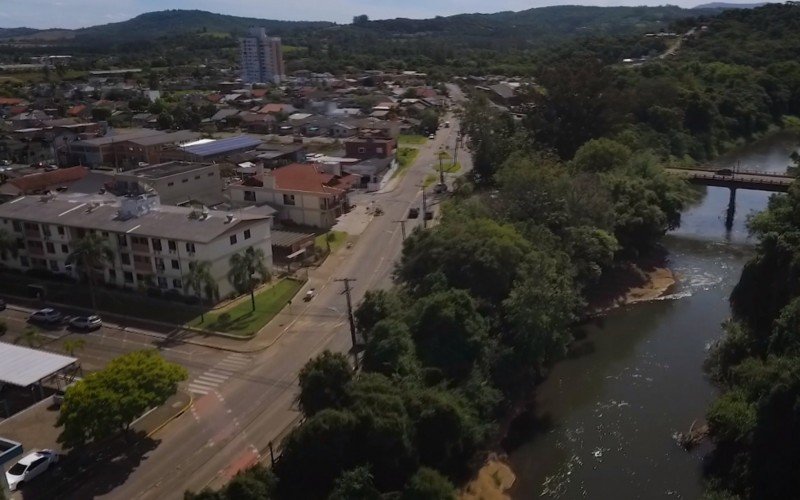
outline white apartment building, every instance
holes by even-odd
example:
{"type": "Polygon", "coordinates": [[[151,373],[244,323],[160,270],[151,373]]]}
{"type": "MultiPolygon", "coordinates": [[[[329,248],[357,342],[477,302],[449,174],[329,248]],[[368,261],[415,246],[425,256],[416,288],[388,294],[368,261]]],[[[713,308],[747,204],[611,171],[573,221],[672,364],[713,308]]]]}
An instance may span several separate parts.
{"type": "Polygon", "coordinates": [[[0,206],[0,227],[18,241],[16,256],[8,252],[0,256],[0,264],[19,270],[43,269],[76,277],[78,270],[65,263],[75,242],[91,232],[100,234],[114,254],[114,260],[103,269],[102,281],[119,287],[142,291],[150,287],[190,294],[195,293],[184,289],[183,277],[188,273],[190,261],[207,261],[211,263],[211,272],[219,286],[220,298],[230,294],[234,289],[227,279],[230,257],[251,247],[260,248],[266,254],[268,267],[272,267],[271,235],[272,211],[267,207],[224,212],[160,205],[157,196],[138,196],[119,199],[89,195],[47,195],[43,196],[22,196],[0,206]]]}
{"type": "Polygon", "coordinates": [[[251,27],[248,31],[248,35],[240,39],[240,48],[242,72],[242,81],[246,83],[280,83],[285,77],[281,38],[277,37],[268,37],[264,28],[251,27]]]}

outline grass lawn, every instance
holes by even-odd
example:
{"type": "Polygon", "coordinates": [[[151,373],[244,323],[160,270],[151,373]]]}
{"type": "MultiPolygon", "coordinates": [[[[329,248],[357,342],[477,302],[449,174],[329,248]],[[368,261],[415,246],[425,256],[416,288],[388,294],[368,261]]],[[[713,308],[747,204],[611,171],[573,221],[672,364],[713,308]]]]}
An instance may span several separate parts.
{"type": "Polygon", "coordinates": [[[400,147],[397,152],[397,160],[399,165],[391,177],[393,178],[404,175],[405,172],[414,162],[419,153],[419,149],[408,147],[400,147]]]}
{"type": "Polygon", "coordinates": [[[292,299],[303,284],[299,281],[288,279],[283,280],[257,294],[255,298],[256,307],[254,312],[248,296],[234,306],[224,310],[206,313],[204,323],[198,317],[187,323],[188,326],[197,327],[231,334],[239,336],[250,336],[255,334],[273,318],[292,299]]]}
{"type": "Polygon", "coordinates": [[[409,146],[417,146],[422,145],[426,143],[428,139],[424,136],[420,135],[402,134],[398,137],[398,147],[409,146]]]}
{"type": "Polygon", "coordinates": [[[319,235],[315,239],[315,245],[316,247],[324,250],[327,249],[327,245],[326,238],[328,234],[333,234],[333,238],[330,242],[331,253],[332,252],[336,251],[345,241],[347,237],[347,233],[340,231],[329,231],[331,232],[319,235]]]}

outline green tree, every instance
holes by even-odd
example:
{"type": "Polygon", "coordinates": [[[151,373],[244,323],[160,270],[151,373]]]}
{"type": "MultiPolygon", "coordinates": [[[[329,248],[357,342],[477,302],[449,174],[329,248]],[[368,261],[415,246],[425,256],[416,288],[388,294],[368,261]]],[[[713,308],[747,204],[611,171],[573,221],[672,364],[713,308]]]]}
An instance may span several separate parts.
{"type": "Polygon", "coordinates": [[[94,288],[97,273],[104,273],[104,268],[108,263],[113,262],[114,254],[100,234],[96,232],[92,232],[75,242],[71,251],[66,260],[67,264],[77,266],[80,274],[85,278],[88,283],[92,308],[96,312],[97,306],[94,288]]]}
{"type": "Polygon", "coordinates": [[[580,172],[606,172],[624,166],[630,158],[632,153],[630,148],[613,140],[605,138],[591,140],[582,145],[577,151],[570,164],[573,170],[580,172]]]}
{"type": "Polygon", "coordinates": [[[90,441],[100,441],[128,431],[131,423],[148,409],[161,405],[176,392],[178,382],[187,379],[188,373],[183,367],[166,361],[155,351],[137,351],[114,359],[102,370],[90,374],[67,389],[56,425],[63,428],[58,440],[66,449],[78,447],[90,441]]]}
{"type": "Polygon", "coordinates": [[[39,329],[32,326],[26,326],[22,333],[15,339],[14,343],[17,344],[23,343],[32,348],[37,348],[42,346],[45,342],[45,338],[39,329]]]}
{"type": "Polygon", "coordinates": [[[230,267],[228,278],[230,282],[239,293],[249,292],[251,297],[251,302],[252,310],[255,311],[255,300],[254,293],[256,286],[260,283],[267,282],[270,278],[270,273],[266,263],[266,257],[263,249],[250,246],[242,252],[232,255],[229,262],[230,267]]]}
{"type": "Polygon", "coordinates": [[[301,370],[299,376],[300,392],[298,400],[301,411],[308,417],[326,408],[341,408],[348,402],[347,386],[353,377],[353,371],[346,356],[340,353],[334,353],[327,350],[318,356],[309,360],[301,370]]]}
{"type": "Polygon", "coordinates": [[[201,323],[204,322],[204,308],[202,308],[202,301],[204,296],[213,302],[217,298],[219,293],[217,283],[211,273],[211,263],[207,261],[191,261],[189,265],[188,273],[183,276],[183,281],[187,290],[193,290],[201,304],[201,323]]]}
{"type": "Polygon", "coordinates": [[[403,311],[403,306],[402,301],[396,291],[378,290],[368,290],[365,294],[363,299],[354,312],[354,317],[358,330],[369,337],[374,326],[379,322],[403,311]]]}
{"type": "Polygon", "coordinates": [[[345,472],[336,480],[333,490],[327,500],[381,500],[381,494],[375,486],[373,477],[367,466],[361,466],[345,472]]]}
{"type": "Polygon", "coordinates": [[[408,482],[402,494],[402,500],[456,500],[456,490],[452,483],[446,478],[436,471],[426,467],[421,467],[408,482]]]}
{"type": "Polygon", "coordinates": [[[417,357],[413,339],[407,325],[400,321],[391,319],[387,319],[379,322],[372,328],[362,362],[363,371],[380,373],[387,376],[414,377],[420,375],[420,365],[417,357]]]}

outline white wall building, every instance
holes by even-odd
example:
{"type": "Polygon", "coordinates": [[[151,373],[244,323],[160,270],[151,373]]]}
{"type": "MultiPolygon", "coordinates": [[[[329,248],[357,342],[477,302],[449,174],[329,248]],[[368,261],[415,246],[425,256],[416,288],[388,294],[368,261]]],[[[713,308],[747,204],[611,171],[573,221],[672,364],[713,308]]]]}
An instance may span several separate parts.
{"type": "Polygon", "coordinates": [[[240,48],[242,72],[242,80],[246,83],[280,83],[285,77],[281,38],[277,37],[268,37],[264,28],[250,27],[247,36],[240,39],[240,48]]]}
{"type": "Polygon", "coordinates": [[[160,205],[157,197],[142,196],[119,199],[103,198],[91,195],[49,196],[22,196],[0,206],[0,227],[17,240],[17,252],[0,254],[0,262],[7,267],[22,270],[43,269],[76,277],[78,271],[65,263],[75,242],[91,232],[100,234],[114,254],[114,260],[103,269],[103,281],[120,287],[143,291],[150,287],[190,294],[195,293],[184,289],[183,277],[188,273],[190,261],[207,261],[211,263],[211,271],[219,286],[220,298],[234,291],[227,278],[230,257],[251,247],[260,248],[266,254],[268,267],[272,268],[271,231],[273,210],[267,207],[239,210],[230,213],[222,211],[200,211],[190,208],[160,205]]]}

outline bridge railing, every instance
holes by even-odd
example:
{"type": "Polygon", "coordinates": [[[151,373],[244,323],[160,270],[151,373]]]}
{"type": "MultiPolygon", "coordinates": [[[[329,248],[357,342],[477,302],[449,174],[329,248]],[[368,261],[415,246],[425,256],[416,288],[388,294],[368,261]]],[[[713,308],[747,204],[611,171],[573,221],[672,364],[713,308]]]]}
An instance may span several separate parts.
{"type": "Polygon", "coordinates": [[[767,177],[774,177],[795,179],[795,176],[787,172],[783,173],[777,172],[767,172],[752,170],[731,169],[732,174],[728,175],[722,175],[715,173],[725,168],[707,169],[709,168],[675,167],[670,167],[666,169],[676,171],[680,170],[682,171],[705,172],[723,177],[734,177],[738,175],[753,175],[767,177]]]}

